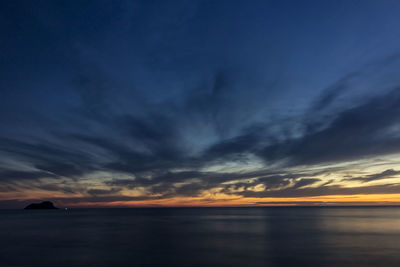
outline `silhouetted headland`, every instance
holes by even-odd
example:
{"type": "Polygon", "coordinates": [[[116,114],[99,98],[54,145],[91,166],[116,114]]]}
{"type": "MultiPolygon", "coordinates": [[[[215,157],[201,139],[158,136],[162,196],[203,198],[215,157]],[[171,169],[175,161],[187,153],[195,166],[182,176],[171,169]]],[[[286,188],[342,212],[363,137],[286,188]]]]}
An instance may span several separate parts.
{"type": "Polygon", "coordinates": [[[23,209],[58,209],[58,208],[54,206],[52,202],[48,201],[44,201],[40,203],[34,203],[30,204],[23,209]]]}

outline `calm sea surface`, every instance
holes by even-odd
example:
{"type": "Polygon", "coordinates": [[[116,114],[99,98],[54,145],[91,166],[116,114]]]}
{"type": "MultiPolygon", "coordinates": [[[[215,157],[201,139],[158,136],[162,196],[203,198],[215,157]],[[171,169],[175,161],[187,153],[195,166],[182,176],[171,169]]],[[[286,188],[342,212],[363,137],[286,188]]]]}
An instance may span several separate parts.
{"type": "Polygon", "coordinates": [[[164,208],[142,209],[81,209],[41,211],[33,210],[0,210],[0,266],[247,266],[400,266],[400,208],[396,207],[299,208],[280,208],[164,208]]]}

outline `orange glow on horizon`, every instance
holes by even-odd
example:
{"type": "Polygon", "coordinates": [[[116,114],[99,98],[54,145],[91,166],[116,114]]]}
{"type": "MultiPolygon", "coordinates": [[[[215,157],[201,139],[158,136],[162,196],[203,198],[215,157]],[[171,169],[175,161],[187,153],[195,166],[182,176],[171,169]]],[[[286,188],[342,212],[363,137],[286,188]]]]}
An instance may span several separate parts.
{"type": "Polygon", "coordinates": [[[83,201],[78,203],[69,203],[61,199],[57,202],[60,206],[75,207],[222,207],[259,206],[323,206],[346,205],[400,205],[400,194],[360,194],[356,195],[337,195],[310,197],[284,198],[246,198],[224,199],[185,198],[175,198],[155,200],[131,201],[94,202],[83,201]]]}

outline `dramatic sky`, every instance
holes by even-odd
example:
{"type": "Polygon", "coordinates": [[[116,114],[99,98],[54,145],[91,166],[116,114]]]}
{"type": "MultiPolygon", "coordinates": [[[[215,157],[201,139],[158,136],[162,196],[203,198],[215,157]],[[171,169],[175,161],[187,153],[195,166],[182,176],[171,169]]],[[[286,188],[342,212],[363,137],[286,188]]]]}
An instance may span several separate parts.
{"type": "Polygon", "coordinates": [[[4,0],[0,5],[0,208],[22,207],[30,201],[51,200],[61,207],[85,206],[102,206],[273,205],[400,204],[400,0],[287,1],[34,1],[4,0]]]}

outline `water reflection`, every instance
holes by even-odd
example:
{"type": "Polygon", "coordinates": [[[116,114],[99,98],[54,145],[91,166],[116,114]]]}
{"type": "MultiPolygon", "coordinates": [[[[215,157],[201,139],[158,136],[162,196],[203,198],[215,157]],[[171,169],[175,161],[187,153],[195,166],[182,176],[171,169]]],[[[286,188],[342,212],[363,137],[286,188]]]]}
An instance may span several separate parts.
{"type": "Polygon", "coordinates": [[[0,266],[69,266],[74,265],[111,266],[311,266],[400,266],[400,208],[291,208],[203,208],[181,209],[103,209],[56,211],[0,211],[0,266]]]}

